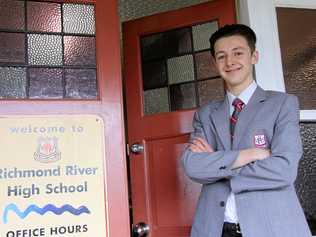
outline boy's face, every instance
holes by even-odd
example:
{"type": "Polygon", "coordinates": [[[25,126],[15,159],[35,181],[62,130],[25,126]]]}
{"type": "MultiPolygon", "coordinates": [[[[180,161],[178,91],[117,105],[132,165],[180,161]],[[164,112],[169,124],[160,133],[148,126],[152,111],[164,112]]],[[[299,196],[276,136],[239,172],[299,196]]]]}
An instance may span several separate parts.
{"type": "Polygon", "coordinates": [[[245,38],[236,34],[235,36],[224,37],[217,40],[214,46],[215,54],[215,63],[219,73],[224,80],[229,91],[237,96],[245,89],[248,87],[253,80],[253,65],[257,63],[258,59],[258,52],[256,51],[252,52],[245,38]]]}

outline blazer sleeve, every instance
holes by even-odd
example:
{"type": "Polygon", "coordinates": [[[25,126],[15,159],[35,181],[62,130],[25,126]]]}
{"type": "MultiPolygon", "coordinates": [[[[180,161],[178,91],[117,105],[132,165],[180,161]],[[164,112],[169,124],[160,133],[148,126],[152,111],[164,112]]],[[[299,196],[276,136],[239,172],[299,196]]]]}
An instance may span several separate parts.
{"type": "MultiPolygon", "coordinates": [[[[199,153],[190,151],[192,150],[186,148],[182,156],[182,161],[185,172],[189,178],[196,182],[203,184],[210,184],[222,179],[228,179],[234,175],[236,175],[237,170],[231,170],[230,168],[236,159],[238,155],[239,151],[216,151],[212,153],[204,152],[199,153]]],[[[200,119],[199,111],[194,114],[193,125],[194,131],[191,135],[191,140],[195,137],[200,137],[208,141],[212,148],[216,149],[217,145],[216,144],[215,135],[212,129],[207,129],[207,135],[203,124],[200,119]]]]}
{"type": "Polygon", "coordinates": [[[245,166],[240,169],[238,175],[233,176],[230,181],[232,190],[235,193],[250,191],[272,189],[278,189],[293,185],[297,175],[298,165],[300,159],[302,155],[302,145],[300,136],[299,121],[299,106],[297,97],[288,94],[282,105],[274,127],[274,134],[271,143],[271,156],[263,160],[256,161],[245,166]]]}

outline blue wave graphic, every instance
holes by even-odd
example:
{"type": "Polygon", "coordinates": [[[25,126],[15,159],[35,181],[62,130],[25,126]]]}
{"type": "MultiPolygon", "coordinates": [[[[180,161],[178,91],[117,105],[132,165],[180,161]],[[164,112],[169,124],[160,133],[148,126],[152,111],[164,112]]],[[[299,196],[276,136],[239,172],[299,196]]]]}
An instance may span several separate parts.
{"type": "Polygon", "coordinates": [[[8,212],[11,211],[15,212],[18,216],[22,219],[26,218],[31,212],[35,212],[41,215],[44,215],[45,213],[50,211],[57,215],[61,215],[65,212],[69,212],[72,214],[77,216],[83,214],[81,213],[85,213],[90,214],[90,210],[85,206],[81,206],[77,208],[75,208],[67,203],[59,208],[52,204],[48,204],[41,208],[34,204],[28,206],[26,210],[22,212],[19,209],[15,204],[11,203],[6,206],[4,211],[3,218],[3,222],[6,223],[8,222],[8,212]]]}

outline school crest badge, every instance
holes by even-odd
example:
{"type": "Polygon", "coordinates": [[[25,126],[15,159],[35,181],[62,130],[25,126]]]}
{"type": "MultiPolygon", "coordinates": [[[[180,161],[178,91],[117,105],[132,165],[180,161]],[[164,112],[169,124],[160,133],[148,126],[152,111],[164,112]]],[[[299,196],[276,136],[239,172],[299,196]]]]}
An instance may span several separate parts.
{"type": "Polygon", "coordinates": [[[58,138],[54,137],[40,137],[38,140],[38,146],[36,151],[34,154],[34,159],[42,163],[49,163],[54,162],[60,160],[61,156],[61,152],[58,149],[58,138]]]}
{"type": "Polygon", "coordinates": [[[267,139],[265,135],[263,134],[258,134],[260,135],[255,135],[254,138],[254,143],[255,147],[260,148],[267,147],[267,139]]]}

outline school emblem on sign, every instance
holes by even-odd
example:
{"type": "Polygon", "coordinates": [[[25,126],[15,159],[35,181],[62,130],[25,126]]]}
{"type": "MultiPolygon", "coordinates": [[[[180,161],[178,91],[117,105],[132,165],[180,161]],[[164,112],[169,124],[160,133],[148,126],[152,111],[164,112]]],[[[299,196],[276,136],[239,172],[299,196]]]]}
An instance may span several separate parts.
{"type": "Polygon", "coordinates": [[[37,150],[34,154],[34,159],[40,162],[45,163],[49,163],[54,162],[60,160],[61,156],[61,152],[58,149],[58,139],[55,137],[40,137],[38,140],[38,145],[37,150]]]}
{"type": "Polygon", "coordinates": [[[255,135],[254,137],[254,141],[255,147],[266,147],[267,143],[267,141],[266,136],[262,134],[263,135],[255,135]]]}

